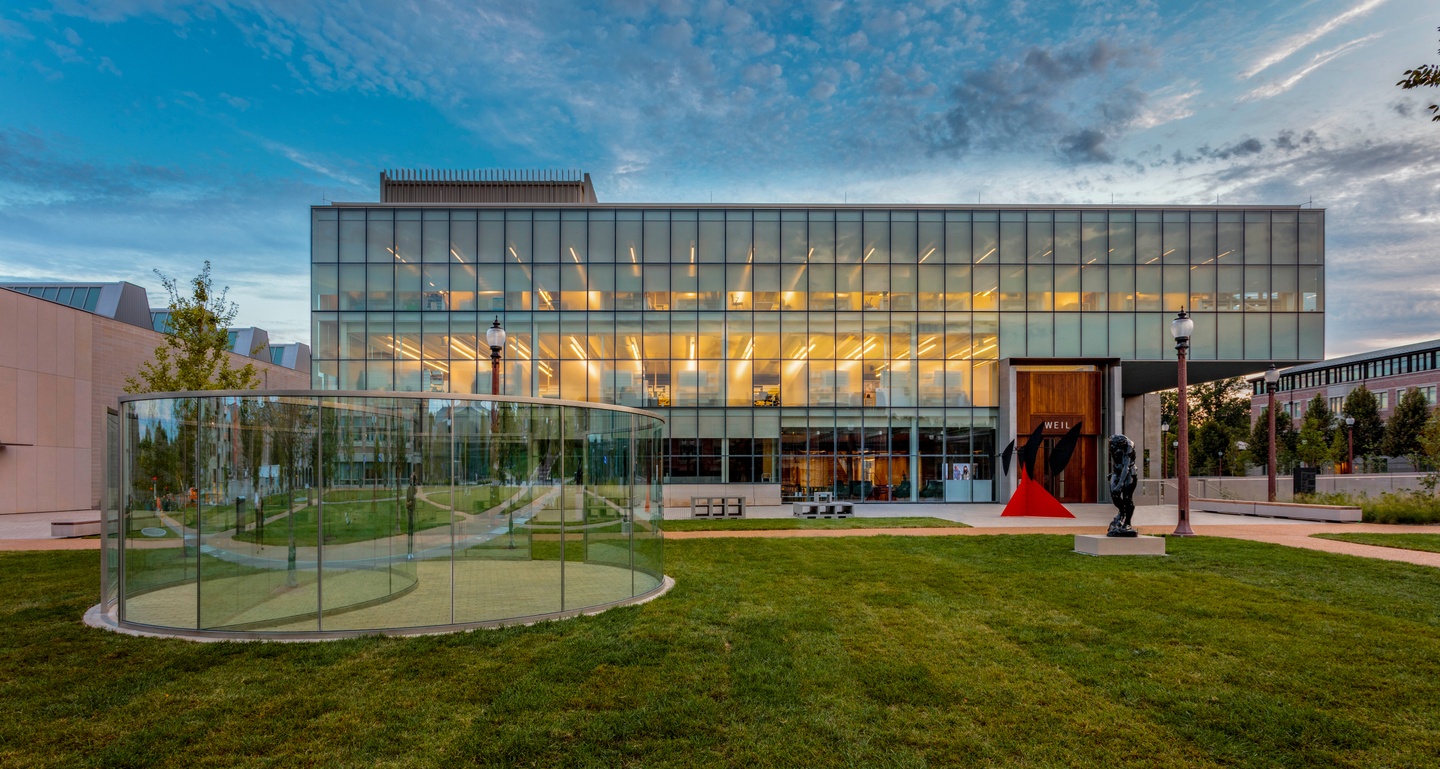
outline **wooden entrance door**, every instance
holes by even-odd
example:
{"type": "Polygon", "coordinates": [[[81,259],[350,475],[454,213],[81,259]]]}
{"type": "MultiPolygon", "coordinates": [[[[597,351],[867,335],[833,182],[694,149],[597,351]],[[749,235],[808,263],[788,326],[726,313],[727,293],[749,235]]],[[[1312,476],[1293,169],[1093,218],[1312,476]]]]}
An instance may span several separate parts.
{"type": "Polygon", "coordinates": [[[1103,429],[1102,401],[1103,395],[1103,375],[1097,370],[1024,370],[1016,371],[1016,432],[1022,444],[1037,427],[1042,428],[1043,442],[1037,457],[1035,480],[1045,485],[1048,491],[1062,502],[1091,503],[1099,500],[1099,450],[1103,429]],[[1065,434],[1078,424],[1080,439],[1064,473],[1053,479],[1046,466],[1050,456],[1065,434]]]}

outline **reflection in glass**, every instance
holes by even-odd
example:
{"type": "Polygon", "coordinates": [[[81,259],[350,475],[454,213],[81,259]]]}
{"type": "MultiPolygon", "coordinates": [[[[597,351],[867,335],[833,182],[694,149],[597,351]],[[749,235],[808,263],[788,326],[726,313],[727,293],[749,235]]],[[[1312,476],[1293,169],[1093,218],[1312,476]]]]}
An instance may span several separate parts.
{"type": "Polygon", "coordinates": [[[450,397],[232,393],[125,400],[117,421],[116,536],[106,541],[118,620],[124,623],[182,630],[256,634],[368,632],[511,620],[616,603],[653,590],[660,585],[660,419],[647,413],[613,408],[450,397]]]}

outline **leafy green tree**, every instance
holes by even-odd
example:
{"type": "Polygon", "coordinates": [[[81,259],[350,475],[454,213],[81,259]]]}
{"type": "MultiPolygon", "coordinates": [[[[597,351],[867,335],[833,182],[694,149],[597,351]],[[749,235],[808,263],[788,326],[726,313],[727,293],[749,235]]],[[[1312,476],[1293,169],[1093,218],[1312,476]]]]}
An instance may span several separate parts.
{"type": "Polygon", "coordinates": [[[1217,474],[1238,475],[1243,474],[1246,463],[1236,444],[1235,435],[1223,425],[1213,420],[1207,420],[1199,425],[1193,434],[1190,447],[1192,471],[1198,474],[1217,474]]]}
{"type": "Polygon", "coordinates": [[[1319,426],[1318,422],[1307,419],[1302,424],[1302,428],[1299,433],[1296,452],[1297,458],[1308,466],[1319,468],[1331,463],[1335,460],[1332,441],[1319,426]]]}
{"type": "Polygon", "coordinates": [[[1327,445],[1333,440],[1335,425],[1335,416],[1329,408],[1327,400],[1323,393],[1317,393],[1306,405],[1306,410],[1302,420],[1302,432],[1307,427],[1312,427],[1319,431],[1327,445]]]}
{"type": "Polygon", "coordinates": [[[1430,408],[1424,395],[1416,388],[1411,388],[1400,397],[1386,425],[1383,447],[1385,454],[1392,457],[1421,455],[1420,435],[1430,417],[1430,408]]]}
{"type": "Polygon", "coordinates": [[[1428,464],[1428,471],[1421,482],[1427,491],[1433,494],[1440,483],[1440,409],[1433,411],[1419,437],[1420,449],[1428,464]]]}
{"type": "Polygon", "coordinates": [[[130,393],[181,391],[186,390],[232,390],[255,389],[261,381],[253,363],[234,369],[230,363],[228,327],[238,312],[236,305],[227,301],[228,287],[215,292],[211,277],[211,264],[207,259],[201,272],[189,282],[189,295],[182,294],[178,281],[156,270],[169,296],[169,327],[164,342],[156,348],[154,360],[143,363],[136,376],[127,377],[125,390],[130,393]]]}
{"type": "Polygon", "coordinates": [[[1191,418],[1197,425],[1209,421],[1214,421],[1233,433],[1242,434],[1250,429],[1250,407],[1249,386],[1242,378],[1237,377],[1194,385],[1189,388],[1191,418]]]}
{"type": "Polygon", "coordinates": [[[1355,420],[1352,430],[1355,455],[1359,457],[1371,456],[1378,451],[1384,437],[1384,423],[1379,414],[1379,399],[1362,384],[1347,395],[1342,407],[1344,415],[1355,420]]]}
{"type": "MultiPolygon", "coordinates": [[[[1289,414],[1279,410],[1276,415],[1276,424],[1277,442],[1276,446],[1277,462],[1277,473],[1287,472],[1292,468],[1295,461],[1295,447],[1297,443],[1297,435],[1289,414]]],[[[1249,446],[1248,451],[1250,463],[1264,468],[1268,460],[1268,405],[1262,411],[1252,427],[1248,440],[1249,446]]]]}
{"type": "MultiPolygon", "coordinates": [[[[1426,64],[1404,72],[1404,78],[1396,84],[1403,89],[1408,90],[1423,87],[1440,87],[1440,65],[1426,64]]],[[[1433,104],[1428,107],[1432,114],[1432,121],[1440,121],[1440,105],[1433,104]]]]}

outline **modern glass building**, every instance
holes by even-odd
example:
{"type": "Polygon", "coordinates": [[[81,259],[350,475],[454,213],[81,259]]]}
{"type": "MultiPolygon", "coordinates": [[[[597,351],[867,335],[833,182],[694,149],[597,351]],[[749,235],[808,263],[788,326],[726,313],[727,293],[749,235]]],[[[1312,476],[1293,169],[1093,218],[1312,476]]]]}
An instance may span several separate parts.
{"type": "Polygon", "coordinates": [[[483,331],[497,318],[508,333],[501,391],[506,394],[601,402],[657,410],[667,417],[666,478],[670,484],[750,484],[776,487],[788,499],[825,491],[841,498],[896,501],[990,501],[1009,497],[996,456],[1011,439],[1045,423],[1048,444],[1079,421],[1085,440],[1069,470],[1043,479],[1063,501],[1095,501],[1103,497],[1100,439],[1123,426],[1129,398],[1175,385],[1175,356],[1168,323],[1182,307],[1194,315],[1192,383],[1323,358],[1324,211],[1299,207],[1149,206],[602,205],[579,174],[524,181],[525,194],[497,194],[520,187],[517,174],[382,174],[382,203],[335,203],[312,208],[314,385],[330,389],[489,393],[491,368],[483,331]]]}

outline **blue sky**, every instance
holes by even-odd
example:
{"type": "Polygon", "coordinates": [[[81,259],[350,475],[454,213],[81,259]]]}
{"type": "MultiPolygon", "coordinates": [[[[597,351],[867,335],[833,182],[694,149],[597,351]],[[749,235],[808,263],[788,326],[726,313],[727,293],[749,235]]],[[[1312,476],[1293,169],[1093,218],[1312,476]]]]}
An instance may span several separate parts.
{"type": "Polygon", "coordinates": [[[1324,0],[1269,2],[839,2],[426,2],[78,0],[33,4],[11,0],[0,12],[0,279],[127,279],[152,289],[152,304],[165,303],[152,269],[186,277],[207,257],[240,306],[240,323],[263,326],[284,341],[308,338],[308,206],[328,200],[375,200],[378,170],[389,167],[564,167],[590,171],[603,202],[1100,203],[1313,204],[1328,209],[1328,353],[1333,355],[1440,336],[1440,281],[1432,259],[1440,217],[1439,129],[1424,110],[1440,93],[1404,92],[1393,86],[1405,69],[1436,60],[1440,11],[1431,0],[1324,0]]]}

